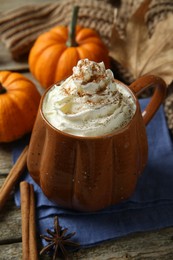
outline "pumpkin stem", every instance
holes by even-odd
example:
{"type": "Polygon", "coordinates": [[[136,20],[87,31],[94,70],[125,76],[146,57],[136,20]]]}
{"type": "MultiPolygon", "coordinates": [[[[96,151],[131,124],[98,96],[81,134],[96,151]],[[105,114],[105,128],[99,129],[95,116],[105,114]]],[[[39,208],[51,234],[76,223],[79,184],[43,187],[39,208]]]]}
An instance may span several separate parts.
{"type": "Polygon", "coordinates": [[[4,87],[3,86],[1,82],[0,83],[0,94],[3,94],[7,92],[6,88],[4,87]]]}
{"type": "Polygon", "coordinates": [[[68,41],[67,39],[66,46],[69,47],[73,47],[78,46],[78,45],[75,39],[76,35],[76,28],[77,20],[78,16],[79,6],[74,6],[72,14],[72,17],[71,22],[69,28],[68,41]]]}

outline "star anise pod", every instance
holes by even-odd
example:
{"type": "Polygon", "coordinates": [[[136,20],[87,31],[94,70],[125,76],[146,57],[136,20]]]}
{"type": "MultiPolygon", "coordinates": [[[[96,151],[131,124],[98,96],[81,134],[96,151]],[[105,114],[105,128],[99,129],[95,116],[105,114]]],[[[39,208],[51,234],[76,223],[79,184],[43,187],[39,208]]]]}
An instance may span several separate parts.
{"type": "Polygon", "coordinates": [[[68,255],[67,247],[78,246],[80,245],[76,243],[69,240],[72,236],[74,236],[76,232],[66,234],[68,229],[68,228],[61,229],[63,228],[59,225],[59,221],[57,216],[55,216],[54,221],[54,231],[52,231],[49,229],[46,230],[47,232],[50,236],[45,235],[41,235],[39,236],[49,243],[40,251],[40,255],[46,252],[48,252],[52,250],[52,248],[54,252],[53,255],[53,260],[55,260],[59,253],[60,253],[63,255],[66,260],[68,255]]]}

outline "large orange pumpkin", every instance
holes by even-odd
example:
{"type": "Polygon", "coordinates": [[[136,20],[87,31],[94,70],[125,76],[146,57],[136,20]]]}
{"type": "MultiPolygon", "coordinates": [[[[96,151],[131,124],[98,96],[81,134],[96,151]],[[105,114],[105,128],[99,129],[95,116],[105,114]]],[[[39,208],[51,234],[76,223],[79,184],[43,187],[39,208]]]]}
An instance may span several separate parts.
{"type": "Polygon", "coordinates": [[[35,120],[38,108],[40,99],[40,95],[35,86],[32,82],[21,74],[7,71],[1,71],[0,74],[0,142],[8,142],[13,141],[21,137],[25,134],[31,131],[35,120]]]}
{"type": "Polygon", "coordinates": [[[83,28],[79,26],[76,26],[78,7],[75,7],[73,12],[72,21],[71,25],[69,29],[65,26],[57,26],[53,28],[48,32],[44,33],[38,37],[30,52],[29,57],[29,63],[30,71],[41,84],[45,88],[49,87],[56,82],[62,80],[66,78],[72,74],[72,68],[77,64],[78,60],[82,59],[87,58],[94,61],[99,62],[103,61],[108,68],[109,64],[108,50],[99,36],[95,30],[88,28],[83,28]]]}

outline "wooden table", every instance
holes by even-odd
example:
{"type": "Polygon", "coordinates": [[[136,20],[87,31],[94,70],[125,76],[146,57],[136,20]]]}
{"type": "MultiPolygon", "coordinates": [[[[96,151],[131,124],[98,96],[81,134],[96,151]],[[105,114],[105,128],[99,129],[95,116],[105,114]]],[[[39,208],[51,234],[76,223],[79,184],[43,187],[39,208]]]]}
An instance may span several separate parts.
{"type": "MultiPolygon", "coordinates": [[[[94,259],[98,260],[111,259],[123,260],[127,259],[134,260],[164,260],[168,259],[169,260],[173,259],[173,227],[163,229],[151,232],[139,233],[131,235],[112,241],[107,242],[97,246],[87,249],[83,249],[70,255],[69,259],[94,259]]],[[[0,260],[18,260],[22,258],[22,249],[21,226],[21,213],[20,208],[15,207],[13,195],[12,193],[11,196],[0,214],[0,260]]],[[[0,70],[13,70],[18,71],[34,81],[39,89],[38,84],[32,77],[27,69],[27,64],[18,63],[12,60],[10,55],[1,43],[0,45],[0,70]]],[[[13,144],[0,144],[0,186],[1,186],[10,170],[12,166],[12,161],[11,152],[13,144]]],[[[16,7],[27,2],[27,0],[0,0],[0,5],[1,7],[0,12],[16,7]]],[[[49,257],[40,257],[40,259],[49,259],[49,257]]],[[[37,0],[37,2],[41,2],[43,0],[37,0]]],[[[36,1],[32,0],[30,3],[36,1]]]]}

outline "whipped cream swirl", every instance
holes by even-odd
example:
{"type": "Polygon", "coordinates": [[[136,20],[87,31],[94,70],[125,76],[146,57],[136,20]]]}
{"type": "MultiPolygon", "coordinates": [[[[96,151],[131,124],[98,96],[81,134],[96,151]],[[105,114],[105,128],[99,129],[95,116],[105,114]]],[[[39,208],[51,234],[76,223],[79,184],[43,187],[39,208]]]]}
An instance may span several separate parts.
{"type": "Polygon", "coordinates": [[[60,85],[54,85],[45,95],[43,103],[43,114],[49,123],[56,128],[64,132],[79,136],[99,136],[111,133],[124,127],[131,119],[135,113],[136,107],[134,100],[129,91],[124,87],[114,81],[114,77],[112,71],[109,69],[106,70],[103,62],[98,63],[85,59],[79,61],[76,67],[73,68],[73,74],[60,85]]]}

